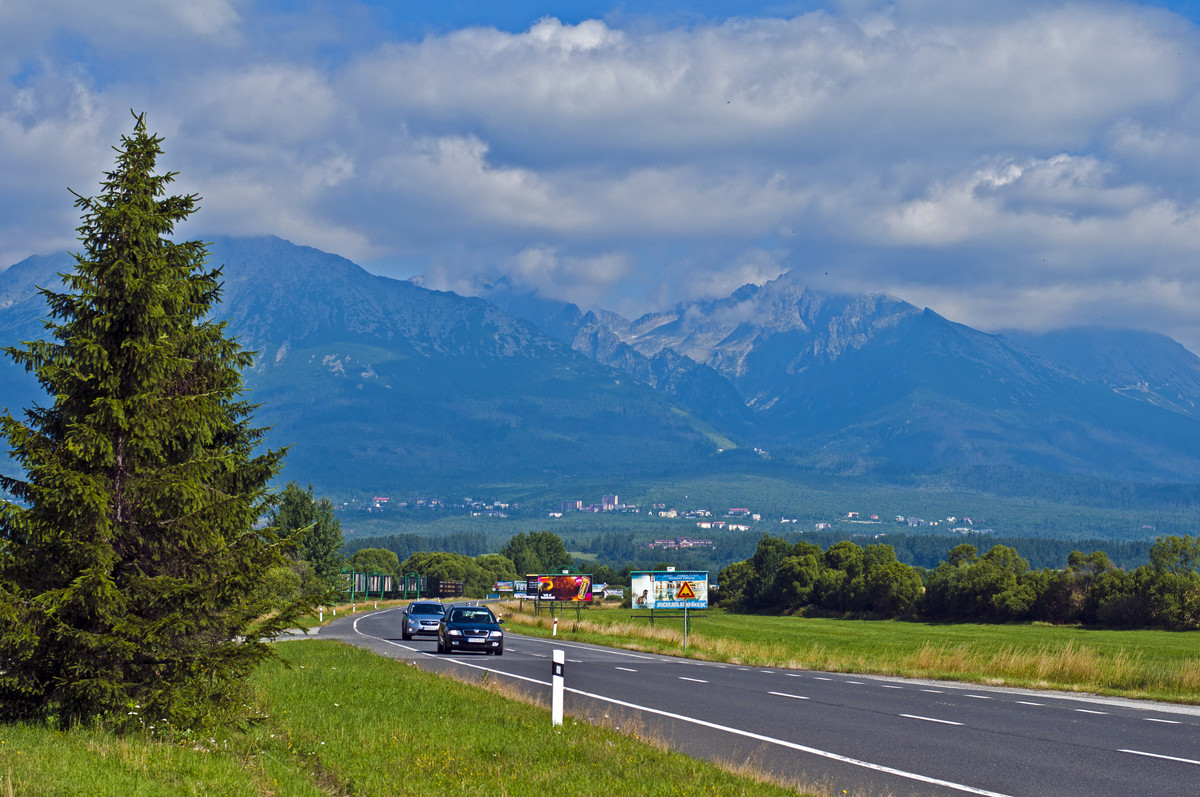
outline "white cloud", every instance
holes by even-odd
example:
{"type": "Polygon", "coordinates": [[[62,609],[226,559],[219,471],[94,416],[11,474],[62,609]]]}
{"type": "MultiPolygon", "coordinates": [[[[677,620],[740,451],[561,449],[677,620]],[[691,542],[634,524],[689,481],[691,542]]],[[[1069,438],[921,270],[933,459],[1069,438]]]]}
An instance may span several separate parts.
{"type": "Polygon", "coordinates": [[[943,0],[843,3],[838,11],[671,27],[590,20],[574,26],[549,17],[516,34],[478,26],[406,42],[365,26],[371,15],[351,3],[282,11],[236,0],[82,2],[0,3],[0,166],[7,198],[0,201],[4,264],[73,239],[68,186],[87,191],[111,163],[110,147],[130,126],[128,109],[148,110],[151,127],[166,135],[167,167],[181,171],[179,187],[205,197],[199,218],[207,231],[281,235],[363,261],[403,261],[446,286],[467,286],[503,270],[548,295],[630,307],[724,293],[793,268],[827,289],[890,290],[903,298],[930,296],[946,316],[1031,324],[1104,315],[1183,328],[1177,297],[1200,295],[1200,135],[1200,35],[1189,21],[1156,8],[1120,2],[965,4],[943,0]]]}

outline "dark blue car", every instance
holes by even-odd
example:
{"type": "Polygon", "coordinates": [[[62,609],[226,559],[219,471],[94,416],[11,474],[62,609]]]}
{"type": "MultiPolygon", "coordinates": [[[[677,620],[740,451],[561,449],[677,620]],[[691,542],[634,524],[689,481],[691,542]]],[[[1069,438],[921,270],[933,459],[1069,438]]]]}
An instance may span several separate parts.
{"type": "Polygon", "coordinates": [[[499,621],[486,606],[451,606],[438,627],[437,652],[442,653],[454,652],[462,650],[483,652],[488,654],[503,655],[504,643],[504,634],[499,621]]]}

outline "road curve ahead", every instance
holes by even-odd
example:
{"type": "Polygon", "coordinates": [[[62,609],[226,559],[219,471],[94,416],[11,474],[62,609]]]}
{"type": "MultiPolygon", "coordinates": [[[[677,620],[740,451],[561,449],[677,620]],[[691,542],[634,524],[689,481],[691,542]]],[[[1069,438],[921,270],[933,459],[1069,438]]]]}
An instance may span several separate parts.
{"type": "Polygon", "coordinates": [[[727,665],[507,633],[504,657],[476,654],[436,655],[433,637],[402,641],[398,608],[347,616],[319,630],[318,639],[341,639],[391,657],[407,659],[427,670],[507,677],[530,692],[549,697],[552,649],[565,650],[566,711],[568,715],[614,723],[632,722],[683,752],[700,758],[738,763],[752,762],[757,768],[855,793],[907,795],[1179,795],[1200,793],[1200,709],[1177,705],[903,679],[727,665]]]}

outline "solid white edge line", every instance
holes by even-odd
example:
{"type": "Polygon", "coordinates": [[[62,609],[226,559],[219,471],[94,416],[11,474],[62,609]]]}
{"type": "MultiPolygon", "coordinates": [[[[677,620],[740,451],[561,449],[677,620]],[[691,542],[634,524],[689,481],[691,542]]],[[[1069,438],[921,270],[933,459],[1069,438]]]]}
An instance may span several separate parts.
{"type": "Polygon", "coordinates": [[[941,719],[909,714],[901,714],[898,716],[936,723],[957,726],[963,726],[963,723],[941,719]]]}
{"type": "Polygon", "coordinates": [[[810,698],[806,696],[802,696],[779,692],[771,691],[766,694],[788,698],[800,700],[809,700],[810,698]]]}
{"type": "MultiPolygon", "coordinates": [[[[890,767],[884,766],[880,763],[865,761],[815,748],[806,747],[806,745],[756,733],[725,725],[719,725],[705,720],[665,711],[659,708],[652,708],[606,696],[568,687],[564,691],[594,700],[600,700],[610,703],[614,706],[621,706],[650,714],[657,714],[661,717],[678,720],[682,723],[687,723],[738,736],[769,744],[777,744],[781,747],[839,762],[877,772],[929,784],[984,797],[1011,797],[1005,793],[996,791],[988,791],[942,779],[890,767]]],[[[426,657],[484,671],[530,683],[540,684],[544,687],[550,687],[550,682],[524,676],[519,676],[514,673],[473,664],[457,659],[443,659],[400,643],[363,633],[358,628],[358,621],[354,621],[354,633],[375,640],[421,654],[426,657]]]]}
{"type": "Polygon", "coordinates": [[[1134,750],[1130,749],[1119,749],[1118,752],[1120,752],[1137,755],[1185,763],[1196,765],[1200,765],[1200,761],[1167,755],[1134,750]]]}
{"type": "MultiPolygon", "coordinates": [[[[565,691],[585,697],[660,716],[779,746],[866,769],[985,797],[1012,797],[1003,793],[989,791],[861,760],[744,730],[670,712],[568,687],[565,691]]],[[[353,627],[356,634],[419,653],[424,656],[548,687],[552,686],[549,682],[494,669],[451,658],[440,658],[426,652],[385,639],[366,634],[358,630],[356,620],[353,627]]]]}

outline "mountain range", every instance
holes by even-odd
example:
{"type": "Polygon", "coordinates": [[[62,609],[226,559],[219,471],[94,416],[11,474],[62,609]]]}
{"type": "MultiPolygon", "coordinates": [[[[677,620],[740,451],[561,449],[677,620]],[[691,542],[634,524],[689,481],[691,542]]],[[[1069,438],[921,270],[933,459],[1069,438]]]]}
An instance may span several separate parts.
{"type": "MultiPolygon", "coordinates": [[[[312,484],[323,492],[364,494],[413,493],[473,485],[556,484],[771,468],[868,475],[937,474],[964,468],[1011,466],[1040,472],[1143,481],[1200,481],[1200,359],[1170,338],[1146,332],[1098,329],[987,334],[886,295],[835,295],[811,290],[787,274],[762,286],[746,285],[725,298],[693,302],[635,319],[543,299],[499,282],[469,298],[371,274],[344,258],[270,237],[215,239],[210,260],[224,266],[224,301],[215,311],[244,346],[259,353],[245,378],[272,446],[290,445],[284,478],[312,484]]],[[[44,303],[34,286],[57,287],[56,273],[73,267],[71,255],[31,256],[0,274],[0,344],[43,337],[44,303]]],[[[40,398],[35,381],[6,359],[0,365],[0,405],[14,412],[40,398]]]]}

